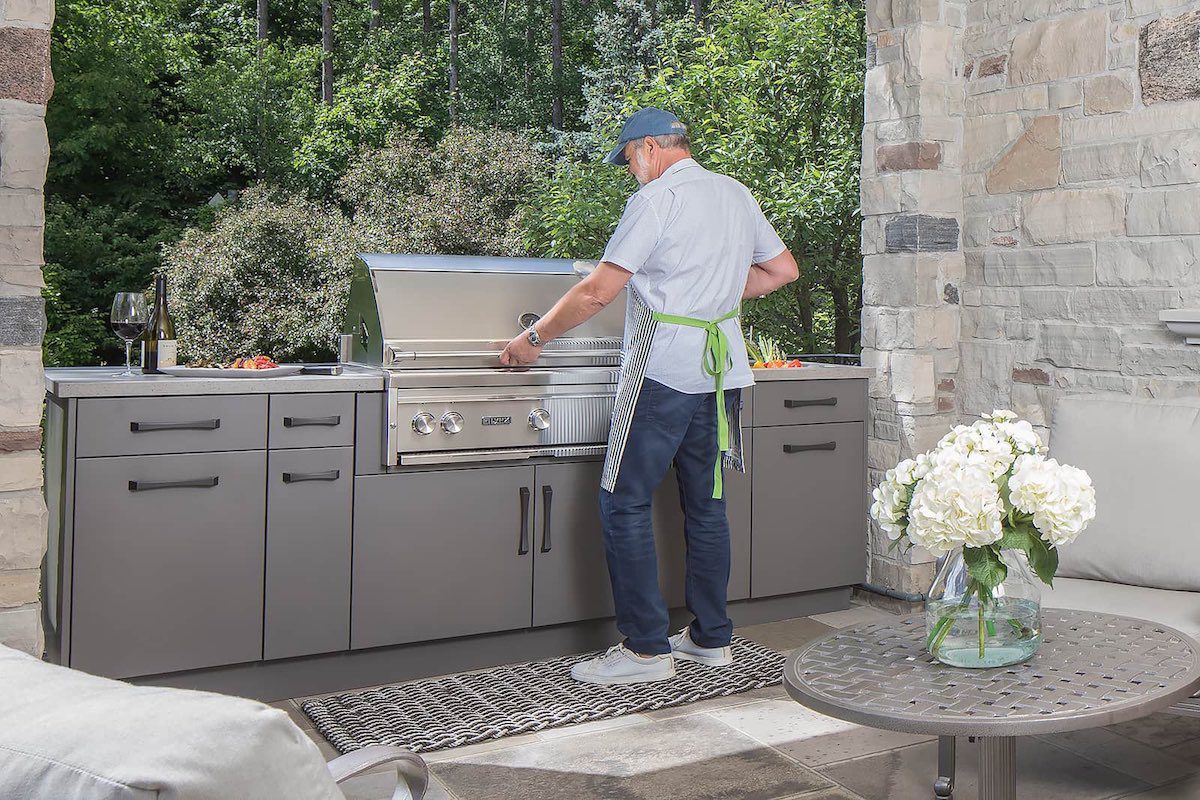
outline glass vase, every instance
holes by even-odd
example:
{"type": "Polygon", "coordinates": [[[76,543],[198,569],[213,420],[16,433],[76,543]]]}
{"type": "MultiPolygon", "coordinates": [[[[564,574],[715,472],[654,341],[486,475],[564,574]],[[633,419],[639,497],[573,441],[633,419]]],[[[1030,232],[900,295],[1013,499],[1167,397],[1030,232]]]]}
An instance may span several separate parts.
{"type": "Polygon", "coordinates": [[[969,573],[961,548],[948,554],[929,591],[926,606],[926,648],[936,660],[951,666],[969,668],[989,668],[1006,666],[1031,659],[1040,645],[1040,584],[1028,564],[1025,554],[1018,550],[1002,550],[1001,557],[1007,568],[1007,576],[1001,584],[990,591],[974,580],[969,573]]]}

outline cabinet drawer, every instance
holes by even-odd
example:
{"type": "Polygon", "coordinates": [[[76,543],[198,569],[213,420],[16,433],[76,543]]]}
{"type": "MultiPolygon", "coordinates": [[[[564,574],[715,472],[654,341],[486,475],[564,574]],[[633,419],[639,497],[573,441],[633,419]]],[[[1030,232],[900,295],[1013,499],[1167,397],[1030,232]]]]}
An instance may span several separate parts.
{"type": "Polygon", "coordinates": [[[854,379],[816,380],[793,379],[761,382],[754,389],[753,425],[757,427],[815,423],[864,421],[866,417],[866,381],[854,379]]]}
{"type": "Polygon", "coordinates": [[[353,451],[351,447],[272,451],[268,457],[264,659],[276,659],[342,650],[349,648],[351,584],[351,528],[353,493],[353,451]]]}
{"type": "Polygon", "coordinates": [[[78,400],[77,454],[81,457],[160,454],[264,449],[266,445],[267,399],[266,395],[214,395],[128,398],[91,398],[78,400]]]}
{"type": "Polygon", "coordinates": [[[111,677],[122,678],[260,660],[262,652],[265,451],[85,459],[76,465],[71,667],[111,677]]]}
{"type": "Polygon", "coordinates": [[[354,430],[354,395],[350,393],[321,393],[317,394],[299,394],[271,395],[269,405],[269,445],[270,449],[353,445],[354,430]]]}
{"type": "Polygon", "coordinates": [[[865,578],[867,517],[866,513],[865,426],[861,422],[754,429],[753,436],[753,488],[752,505],[753,537],[751,589],[752,597],[765,597],[861,583],[865,578]]]}

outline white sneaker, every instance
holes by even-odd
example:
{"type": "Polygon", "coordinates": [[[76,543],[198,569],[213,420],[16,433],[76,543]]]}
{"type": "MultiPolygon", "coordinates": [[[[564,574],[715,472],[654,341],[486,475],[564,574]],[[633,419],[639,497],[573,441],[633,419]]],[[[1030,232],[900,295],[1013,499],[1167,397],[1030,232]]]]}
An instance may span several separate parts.
{"type": "Polygon", "coordinates": [[[690,636],[690,628],[685,628],[669,639],[672,649],[672,654],[675,659],[695,662],[708,666],[719,667],[731,665],[734,661],[731,646],[708,648],[695,644],[690,636]]]}
{"type": "Polygon", "coordinates": [[[674,663],[671,655],[667,654],[644,657],[636,654],[625,647],[623,643],[614,646],[601,656],[576,664],[572,669],[571,674],[573,678],[582,682],[606,685],[640,683],[667,680],[675,677],[674,663]]]}

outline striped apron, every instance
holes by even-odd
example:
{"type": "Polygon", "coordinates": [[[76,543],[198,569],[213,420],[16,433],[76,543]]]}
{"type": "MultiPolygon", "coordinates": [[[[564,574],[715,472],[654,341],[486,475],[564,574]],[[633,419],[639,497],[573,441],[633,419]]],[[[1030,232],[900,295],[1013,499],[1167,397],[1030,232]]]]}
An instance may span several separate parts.
{"type": "Polygon", "coordinates": [[[718,421],[718,455],[714,468],[714,499],[723,498],[722,467],[745,472],[743,456],[739,403],[727,417],[724,400],[723,377],[730,367],[727,343],[724,333],[717,327],[719,322],[734,318],[739,312],[738,308],[714,322],[653,312],[633,288],[628,287],[630,330],[614,406],[601,485],[606,491],[614,492],[635,409],[645,376],[645,370],[655,332],[659,323],[684,325],[703,329],[707,332],[706,347],[701,355],[705,372],[713,376],[715,381],[718,421]]]}

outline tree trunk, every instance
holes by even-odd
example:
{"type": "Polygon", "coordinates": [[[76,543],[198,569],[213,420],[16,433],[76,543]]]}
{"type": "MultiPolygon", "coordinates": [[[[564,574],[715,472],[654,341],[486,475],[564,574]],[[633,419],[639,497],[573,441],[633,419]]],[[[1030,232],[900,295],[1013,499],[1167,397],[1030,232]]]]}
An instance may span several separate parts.
{"type": "Polygon", "coordinates": [[[495,95],[494,102],[494,110],[498,120],[501,110],[503,96],[508,92],[505,85],[506,59],[508,44],[508,18],[509,4],[508,0],[503,0],[501,10],[500,37],[499,35],[500,45],[498,49],[498,90],[495,95]]]}
{"type": "Polygon", "coordinates": [[[381,8],[381,0],[370,0],[370,15],[368,25],[368,30],[374,30],[378,28],[380,24],[381,8]]]}
{"type": "Polygon", "coordinates": [[[691,4],[693,9],[695,20],[698,25],[703,25],[705,17],[704,0],[691,0],[691,4]]]}
{"type": "Polygon", "coordinates": [[[334,79],[333,68],[333,23],[332,0],[322,0],[322,100],[326,106],[333,106],[333,83],[334,79]]]}
{"type": "Polygon", "coordinates": [[[562,21],[562,0],[552,0],[551,38],[552,42],[552,75],[553,89],[552,112],[552,127],[561,131],[563,125],[563,82],[562,78],[563,66],[562,21]]]}
{"type": "Polygon", "coordinates": [[[853,352],[853,343],[852,338],[853,324],[851,304],[849,294],[845,286],[838,285],[835,281],[831,281],[829,288],[834,311],[834,349],[836,353],[847,354],[853,352]]]}
{"type": "Polygon", "coordinates": [[[534,0],[527,0],[526,5],[525,54],[524,87],[524,96],[528,101],[532,92],[532,78],[534,59],[534,13],[535,9],[534,0]]]}
{"type": "Polygon", "coordinates": [[[257,0],[257,7],[256,12],[257,24],[258,56],[262,57],[269,33],[269,0],[257,0]]]}
{"type": "Polygon", "coordinates": [[[798,331],[804,344],[805,352],[816,352],[813,318],[813,312],[811,284],[802,266],[800,279],[791,284],[796,300],[798,331]]]}
{"type": "Polygon", "coordinates": [[[457,122],[459,93],[458,78],[458,48],[459,22],[458,18],[459,6],[459,0],[449,0],[449,110],[451,122],[457,122]]]}
{"type": "Polygon", "coordinates": [[[433,22],[431,4],[431,0],[422,0],[422,4],[423,34],[431,34],[433,31],[433,22]]]}

